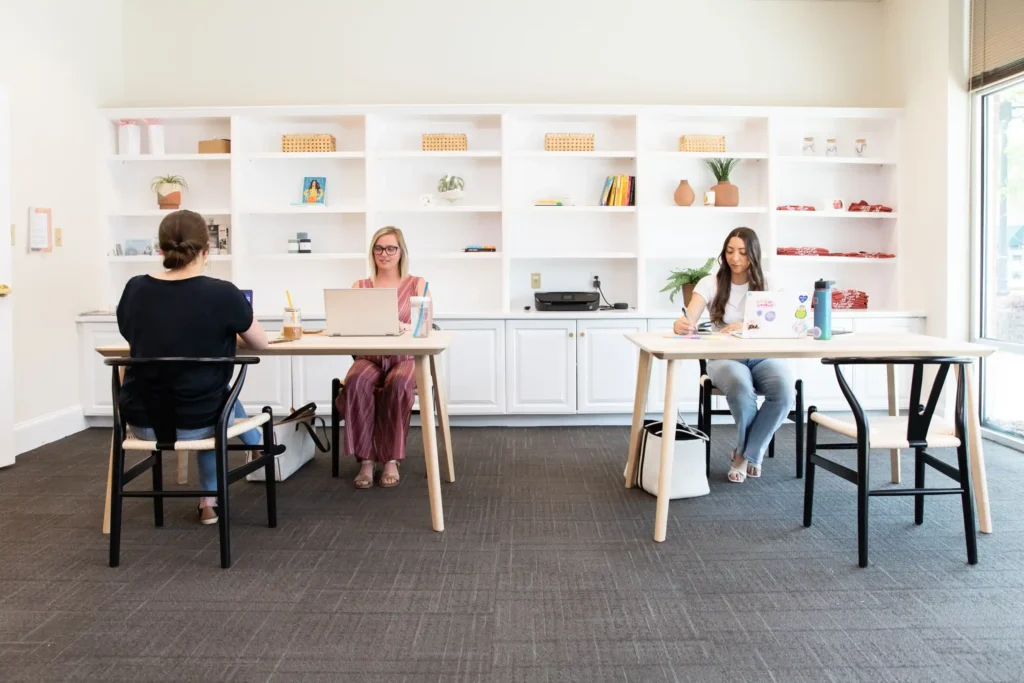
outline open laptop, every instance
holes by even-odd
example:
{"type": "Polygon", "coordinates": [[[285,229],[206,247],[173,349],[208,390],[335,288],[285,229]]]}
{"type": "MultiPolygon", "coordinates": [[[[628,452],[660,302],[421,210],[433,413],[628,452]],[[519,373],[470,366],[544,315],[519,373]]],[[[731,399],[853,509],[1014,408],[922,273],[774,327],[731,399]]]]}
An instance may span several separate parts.
{"type": "Polygon", "coordinates": [[[397,289],[391,288],[352,288],[348,289],[328,289],[324,290],[327,335],[340,337],[353,336],[396,336],[400,334],[397,289]]]}
{"type": "Polygon", "coordinates": [[[813,326],[813,319],[810,295],[806,292],[758,291],[746,293],[744,305],[744,317],[741,330],[731,334],[741,338],[804,338],[813,326]]]}

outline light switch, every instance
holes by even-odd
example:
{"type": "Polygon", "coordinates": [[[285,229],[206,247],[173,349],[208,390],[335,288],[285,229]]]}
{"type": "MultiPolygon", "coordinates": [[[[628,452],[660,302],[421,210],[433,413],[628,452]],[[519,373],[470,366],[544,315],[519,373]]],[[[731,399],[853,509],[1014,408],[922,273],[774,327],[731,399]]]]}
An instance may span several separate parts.
{"type": "Polygon", "coordinates": [[[63,247],[62,229],[60,228],[54,228],[54,242],[56,247],[63,247]]]}
{"type": "Polygon", "coordinates": [[[531,286],[533,289],[537,289],[541,288],[541,273],[531,273],[531,286]]]}

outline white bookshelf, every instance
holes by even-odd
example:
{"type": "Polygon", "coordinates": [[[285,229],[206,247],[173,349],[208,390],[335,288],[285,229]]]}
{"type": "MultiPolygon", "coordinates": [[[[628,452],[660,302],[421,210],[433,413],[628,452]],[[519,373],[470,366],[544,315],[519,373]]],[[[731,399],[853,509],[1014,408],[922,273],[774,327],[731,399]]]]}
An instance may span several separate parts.
{"type": "MultiPolygon", "coordinates": [[[[778,247],[822,247],[841,253],[865,251],[897,254],[900,225],[899,209],[900,111],[884,109],[648,106],[314,106],[105,110],[99,115],[104,132],[102,218],[108,230],[103,253],[129,238],[153,237],[162,215],[148,185],[155,174],[179,173],[190,183],[182,205],[231,228],[230,252],[211,260],[211,273],[254,291],[259,314],[279,314],[288,289],[306,311],[322,310],[322,289],[346,286],[367,275],[369,237],[383,225],[401,226],[411,249],[411,271],[430,280],[439,315],[456,314],[483,319],[519,314],[532,303],[531,273],[542,273],[542,290],[589,290],[593,274],[600,275],[609,301],[628,301],[632,314],[671,318],[680,308],[660,291],[670,270],[700,265],[718,252],[725,235],[738,225],[754,228],[761,239],[764,266],[788,288],[810,289],[819,277],[869,293],[871,310],[887,312],[901,309],[900,259],[777,256],[778,247]],[[120,119],[160,118],[165,126],[167,154],[125,156],[118,154],[116,123],[120,119]],[[739,207],[700,206],[703,192],[715,184],[705,160],[717,157],[741,158],[732,180],[740,189],[739,207]],[[601,207],[598,203],[605,178],[618,173],[637,177],[636,207],[601,207]],[[330,133],[337,139],[337,152],[281,153],[280,136],[287,133],[330,133]],[[595,134],[595,152],[545,152],[545,132],[587,132],[595,134]],[[423,152],[420,133],[466,133],[469,150],[462,152],[423,152]],[[722,134],[728,150],[722,154],[679,152],[683,134],[722,134]],[[327,201],[323,207],[297,206],[304,176],[326,177],[327,201]],[[462,200],[451,205],[437,195],[437,180],[446,173],[461,175],[467,184],[462,200]],[[891,206],[891,214],[824,210],[830,199],[891,206]],[[214,137],[231,138],[231,154],[197,154],[197,141],[214,137]],[[681,178],[689,181],[697,198],[693,207],[676,207],[672,196],[681,178]],[[287,254],[287,241],[299,231],[310,234],[314,254],[287,254]],[[838,138],[839,155],[826,158],[823,148],[828,137],[838,138]],[[818,154],[802,155],[802,139],[814,135],[818,154]],[[775,207],[792,204],[816,206],[814,212],[778,211],[775,207]],[[852,150],[855,138],[867,138],[869,151],[859,157],[852,150]],[[462,250],[472,244],[497,246],[497,252],[467,253],[462,250]],[[539,199],[563,198],[567,206],[534,206],[539,199]],[[424,207],[418,198],[433,193],[435,206],[424,207]]],[[[158,257],[108,257],[110,307],[116,303],[127,277],[159,267],[158,257]]]]}

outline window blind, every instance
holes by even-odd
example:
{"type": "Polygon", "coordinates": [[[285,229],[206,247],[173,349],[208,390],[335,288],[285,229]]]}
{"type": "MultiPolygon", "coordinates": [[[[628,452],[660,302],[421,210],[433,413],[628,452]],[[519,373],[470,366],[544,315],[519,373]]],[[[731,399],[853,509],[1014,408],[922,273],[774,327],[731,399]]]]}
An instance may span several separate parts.
{"type": "Polygon", "coordinates": [[[978,89],[1024,72],[1024,0],[971,0],[971,89],[978,89]]]}

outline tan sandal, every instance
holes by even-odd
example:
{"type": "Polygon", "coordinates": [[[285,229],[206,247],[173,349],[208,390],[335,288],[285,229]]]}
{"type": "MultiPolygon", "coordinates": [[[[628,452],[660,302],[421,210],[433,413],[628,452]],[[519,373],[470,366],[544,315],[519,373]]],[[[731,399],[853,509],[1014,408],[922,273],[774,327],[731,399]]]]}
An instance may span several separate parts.
{"type": "Polygon", "coordinates": [[[743,483],[748,475],[745,467],[746,459],[736,451],[734,451],[727,476],[729,481],[733,483],[743,483]]]}
{"type": "Polygon", "coordinates": [[[372,487],[374,483],[374,469],[372,465],[372,461],[367,460],[360,463],[360,472],[354,480],[354,484],[357,489],[368,489],[372,487]],[[363,465],[366,463],[370,463],[371,467],[368,476],[364,475],[363,470],[363,465]]]}
{"type": "Polygon", "coordinates": [[[379,485],[383,488],[389,488],[398,486],[401,480],[398,472],[401,461],[393,460],[385,462],[385,469],[382,471],[379,485]],[[387,473],[386,466],[392,464],[395,466],[395,474],[391,474],[387,473]]]}
{"type": "Polygon", "coordinates": [[[761,478],[761,466],[760,466],[748,461],[746,469],[746,474],[748,478],[761,478]]]}

